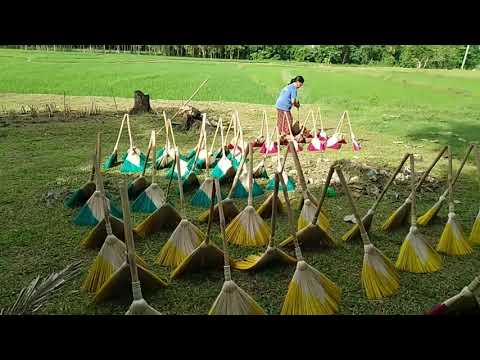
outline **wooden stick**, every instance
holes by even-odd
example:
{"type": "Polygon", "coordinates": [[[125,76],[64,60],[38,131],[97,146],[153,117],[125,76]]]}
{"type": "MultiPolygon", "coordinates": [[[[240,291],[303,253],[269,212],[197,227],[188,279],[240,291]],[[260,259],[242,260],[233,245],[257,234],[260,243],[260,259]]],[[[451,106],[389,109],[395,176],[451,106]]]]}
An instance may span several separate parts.
{"type": "Polygon", "coordinates": [[[331,179],[335,170],[335,167],[336,163],[333,163],[330,168],[324,185],[322,195],[319,201],[313,218],[311,224],[315,225],[317,223],[321,208],[326,197],[327,191],[331,181],[331,179]]]}
{"type": "MultiPolygon", "coordinates": [[[[180,160],[178,149],[176,149],[175,152],[176,163],[177,171],[177,177],[179,190],[180,198],[182,213],[182,217],[185,217],[184,201],[183,186],[183,182],[181,173],[180,160]]],[[[172,174],[173,176],[173,171],[172,174]]]]}
{"type": "Polygon", "coordinates": [[[96,152],[97,156],[94,164],[95,166],[96,174],[97,186],[100,192],[102,200],[102,204],[104,212],[104,216],[105,224],[107,235],[112,235],[113,233],[109,217],[110,215],[109,209],[108,207],[106,193],[104,187],[103,178],[100,169],[101,147],[101,133],[98,131],[97,138],[96,152]]]}
{"type": "Polygon", "coordinates": [[[251,142],[250,142],[248,147],[249,149],[250,154],[250,159],[248,169],[248,181],[249,185],[248,194],[248,206],[253,206],[253,174],[253,148],[251,142]]]}
{"type": "MultiPolygon", "coordinates": [[[[229,273],[230,262],[229,264],[228,250],[228,247],[225,232],[225,220],[223,208],[222,199],[219,180],[215,179],[214,181],[215,185],[215,189],[217,197],[218,208],[220,224],[221,231],[223,243],[224,257],[224,267],[227,268],[229,273]]],[[[227,271],[227,269],[224,270],[227,271]]]]}
{"type": "Polygon", "coordinates": [[[452,146],[448,145],[448,176],[449,196],[449,213],[453,213],[454,211],[453,187],[452,174],[452,154],[451,147],[452,146]]]}
{"type": "Polygon", "coordinates": [[[119,132],[117,136],[117,139],[114,148],[114,152],[118,150],[118,147],[121,136],[123,131],[124,124],[126,117],[126,113],[122,119],[122,120],[119,132]]]}
{"type": "Polygon", "coordinates": [[[129,119],[129,117],[128,112],[126,115],[125,113],[127,124],[127,126],[129,138],[130,144],[130,148],[133,148],[133,141],[131,131],[129,119]]]}
{"type": "Polygon", "coordinates": [[[209,80],[208,78],[201,83],[201,84],[194,92],[190,97],[180,108],[171,118],[171,121],[173,121],[176,117],[182,110],[182,108],[188,104],[199,91],[208,81],[209,80]]]}
{"type": "Polygon", "coordinates": [[[211,194],[210,198],[211,204],[210,202],[209,215],[207,230],[205,238],[205,244],[207,244],[208,246],[209,241],[210,233],[213,221],[214,213],[214,202],[216,195],[215,190],[216,186],[215,185],[215,181],[213,181],[211,194]]]}
{"type": "Polygon", "coordinates": [[[145,171],[147,162],[148,162],[148,156],[149,156],[148,152],[152,151],[153,154],[152,159],[152,183],[156,182],[155,181],[156,173],[156,139],[155,130],[152,130],[151,135],[151,139],[152,145],[151,143],[151,148],[150,150],[150,146],[148,150],[144,168],[144,172],[145,171]]]}
{"type": "Polygon", "coordinates": [[[416,198],[415,177],[414,156],[412,152],[412,154],[410,154],[410,160],[411,180],[412,195],[411,208],[411,225],[412,227],[416,226],[417,219],[416,214],[416,198]]]}
{"type": "Polygon", "coordinates": [[[418,192],[419,189],[433,168],[444,153],[447,150],[448,146],[445,146],[439,153],[427,170],[425,171],[420,180],[416,186],[416,191],[418,192]]]}
{"type": "Polygon", "coordinates": [[[274,241],[276,228],[277,206],[277,200],[279,189],[279,177],[278,173],[275,172],[274,177],[275,181],[274,185],[274,189],[272,203],[271,227],[271,235],[268,247],[273,247],[274,245],[274,241]]]}

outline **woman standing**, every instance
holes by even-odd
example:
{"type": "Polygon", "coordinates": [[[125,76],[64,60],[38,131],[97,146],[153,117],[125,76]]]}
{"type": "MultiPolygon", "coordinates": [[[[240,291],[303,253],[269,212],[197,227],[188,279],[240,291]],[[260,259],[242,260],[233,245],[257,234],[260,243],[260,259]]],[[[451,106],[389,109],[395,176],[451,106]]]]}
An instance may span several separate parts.
{"type": "Polygon", "coordinates": [[[285,86],[281,91],[276,103],[277,113],[277,127],[280,135],[285,134],[290,134],[289,128],[293,123],[293,118],[291,112],[292,105],[298,108],[300,107],[300,103],[297,99],[297,90],[303,86],[304,80],[303,76],[297,76],[290,81],[289,85],[285,86]]]}

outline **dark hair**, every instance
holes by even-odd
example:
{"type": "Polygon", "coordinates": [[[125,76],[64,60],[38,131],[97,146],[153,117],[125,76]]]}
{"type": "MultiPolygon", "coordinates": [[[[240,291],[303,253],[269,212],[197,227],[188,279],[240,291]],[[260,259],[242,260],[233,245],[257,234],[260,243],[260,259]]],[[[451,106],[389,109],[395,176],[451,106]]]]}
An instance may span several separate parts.
{"type": "Polygon", "coordinates": [[[304,79],[303,76],[297,75],[299,76],[297,76],[291,80],[289,84],[291,84],[297,81],[298,81],[303,84],[304,83],[304,79]]]}

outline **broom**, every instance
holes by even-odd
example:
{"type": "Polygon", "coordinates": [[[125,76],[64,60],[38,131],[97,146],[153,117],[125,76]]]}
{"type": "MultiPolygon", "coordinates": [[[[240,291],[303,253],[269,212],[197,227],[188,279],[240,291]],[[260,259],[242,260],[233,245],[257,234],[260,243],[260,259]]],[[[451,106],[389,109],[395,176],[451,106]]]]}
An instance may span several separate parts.
{"type": "MultiPolygon", "coordinates": [[[[384,223],[381,228],[383,230],[389,232],[399,227],[405,223],[408,220],[409,210],[410,212],[411,192],[404,203],[391,214],[384,223]]],[[[446,145],[439,153],[427,170],[423,174],[416,186],[416,191],[418,191],[430,172],[447,149],[446,145]]]]}
{"type": "MultiPolygon", "coordinates": [[[[177,178],[180,195],[180,203],[182,211],[182,219],[165,244],[155,262],[158,264],[170,267],[176,267],[203,241],[205,237],[201,230],[190,222],[188,220],[185,216],[186,212],[185,213],[182,181],[180,176],[177,178]]],[[[180,167],[179,154],[177,149],[176,154],[176,159],[177,169],[180,174],[180,167]]]]}
{"type": "Polygon", "coordinates": [[[204,120],[202,134],[203,134],[202,143],[200,147],[197,161],[196,166],[197,169],[204,169],[206,166],[207,157],[210,166],[216,166],[216,159],[213,155],[213,146],[215,142],[218,130],[218,124],[214,135],[210,151],[208,151],[207,142],[207,135],[205,125],[206,127],[206,114],[203,114],[204,120]],[[202,149],[202,144],[204,146],[202,149]]]}
{"type": "MultiPolygon", "coordinates": [[[[237,209],[232,198],[233,191],[237,183],[242,169],[247,156],[249,152],[249,147],[247,147],[245,151],[245,155],[242,159],[234,177],[232,185],[229,192],[227,196],[223,201],[223,205],[224,215],[227,223],[234,219],[239,213],[238,207],[237,209]]],[[[200,214],[198,218],[198,222],[204,223],[209,220],[210,214],[208,210],[200,214]]],[[[218,203],[214,208],[214,221],[219,221],[218,203]]]]}
{"type": "Polygon", "coordinates": [[[165,144],[165,148],[157,150],[156,159],[156,165],[157,169],[163,169],[169,167],[172,163],[175,156],[174,153],[174,148],[171,147],[170,141],[168,121],[167,121],[165,112],[163,112],[165,132],[166,137],[165,144]]]}
{"type": "Polygon", "coordinates": [[[126,114],[126,118],[127,126],[129,137],[130,146],[127,152],[127,155],[122,164],[120,171],[122,173],[135,173],[142,172],[144,164],[146,157],[133,143],[130,125],[129,116],[130,115],[126,114]]]}
{"type": "MultiPolygon", "coordinates": [[[[264,155],[265,157],[271,155],[278,153],[280,144],[278,141],[279,138],[278,133],[278,129],[279,128],[275,127],[270,136],[269,131],[268,124],[267,120],[265,120],[266,128],[266,139],[265,141],[260,148],[260,153],[264,155]],[[275,132],[277,135],[277,141],[276,143],[273,139],[275,132]]],[[[264,112],[264,116],[266,117],[266,112],[264,112]]]]}
{"type": "Polygon", "coordinates": [[[361,277],[362,285],[368,299],[380,299],[392,295],[398,291],[400,286],[399,280],[399,276],[393,264],[385,255],[372,244],[359,215],[353,199],[344,177],[342,170],[338,167],[336,167],[337,174],[344,188],[348,200],[352,208],[354,215],[359,226],[362,239],[364,246],[364,257],[361,277]]]}
{"type": "MultiPolygon", "coordinates": [[[[302,192],[302,201],[300,202],[300,206],[301,212],[298,221],[297,226],[297,230],[299,230],[310,224],[311,220],[313,219],[318,202],[317,201],[308,189],[305,179],[302,167],[299,160],[298,154],[290,148],[290,152],[292,152],[294,161],[302,192]]],[[[321,209],[318,219],[319,225],[325,229],[330,229],[330,223],[328,218],[325,213],[321,209]]],[[[289,146],[294,146],[290,142],[289,146]]]]}
{"type": "Polygon", "coordinates": [[[253,148],[260,147],[265,143],[266,139],[265,132],[264,134],[266,123],[266,112],[265,110],[263,111],[262,126],[260,132],[260,136],[256,137],[253,142],[253,148]]]}
{"type": "Polygon", "coordinates": [[[231,278],[230,261],[228,254],[227,238],[225,228],[225,219],[223,209],[223,205],[220,190],[220,184],[218,179],[215,179],[215,187],[219,212],[220,224],[223,242],[224,264],[224,275],[225,281],[220,292],[209,311],[208,315],[265,315],[264,310],[256,303],[254,299],[238,286],[231,278]]]}
{"type": "Polygon", "coordinates": [[[65,199],[64,205],[69,208],[75,208],[83,206],[86,202],[91,196],[94,192],[96,188],[94,180],[95,178],[95,170],[96,154],[93,154],[92,159],[93,159],[92,164],[92,168],[89,181],[82,186],[65,199]]]}
{"type": "MultiPolygon", "coordinates": [[[[372,206],[367,212],[362,219],[363,225],[367,232],[368,233],[372,224],[376,209],[387,191],[402,168],[407,159],[409,158],[410,154],[406,153],[402,159],[399,165],[395,170],[380,194],[372,206]]],[[[348,241],[360,238],[360,233],[358,224],[354,224],[347,233],[343,235],[341,239],[344,241],[348,241]]]]}
{"type": "Polygon", "coordinates": [[[213,182],[210,191],[210,201],[209,199],[210,207],[209,211],[210,213],[206,235],[204,241],[189,255],[185,258],[171,274],[171,278],[177,278],[188,272],[195,272],[201,269],[222,268],[224,261],[224,252],[214,244],[210,242],[210,233],[214,215],[214,203],[216,203],[215,182],[213,182]]]}
{"type": "MultiPolygon", "coordinates": [[[[249,177],[244,164],[244,167],[242,168],[238,183],[237,184],[232,195],[233,198],[248,198],[249,194],[249,185],[250,187],[249,177]]],[[[262,195],[264,192],[260,185],[253,179],[253,168],[252,170],[252,187],[251,189],[252,197],[256,197],[262,195]]]]}
{"type": "Polygon", "coordinates": [[[250,158],[248,172],[249,185],[248,192],[249,194],[247,207],[232,220],[226,229],[226,236],[228,241],[234,244],[248,246],[261,246],[267,244],[271,233],[269,228],[262,218],[258,215],[253,206],[253,179],[252,175],[253,161],[253,151],[252,144],[249,142],[249,156],[250,158]]]}
{"type": "Polygon", "coordinates": [[[325,227],[319,224],[318,220],[323,203],[326,197],[327,191],[329,185],[335,169],[335,162],[330,168],[326,179],[321,197],[316,208],[315,213],[310,223],[295,234],[295,236],[291,236],[279,244],[279,247],[290,247],[297,242],[308,248],[333,248],[337,245],[332,235],[330,227],[325,228],[325,227]]]}
{"type": "MultiPolygon", "coordinates": [[[[141,236],[145,237],[163,230],[164,229],[173,230],[180,222],[182,218],[175,208],[168,201],[172,178],[170,177],[165,198],[165,201],[161,207],[151,214],[141,223],[133,230],[141,236]]],[[[175,166],[175,161],[172,165],[172,167],[175,166]]]]}
{"type": "MultiPolygon", "coordinates": [[[[146,155],[146,159],[144,163],[142,172],[140,176],[135,179],[129,184],[128,189],[129,200],[132,201],[136,200],[141,193],[151,185],[151,184],[145,176],[147,166],[149,157],[151,152],[151,148],[152,136],[150,140],[146,155]]],[[[156,168],[155,163],[155,152],[153,152],[152,159],[152,168],[156,168]]]]}
{"type": "Polygon", "coordinates": [[[277,212],[278,191],[279,185],[279,175],[275,173],[275,185],[271,209],[271,236],[265,252],[260,255],[250,255],[243,260],[235,262],[234,268],[239,270],[254,271],[262,269],[270,263],[296,264],[296,259],[287,254],[275,246],[274,242],[275,236],[277,212]]]}
{"type": "MultiPolygon", "coordinates": [[[[471,231],[469,238],[469,242],[472,246],[480,244],[480,209],[478,213],[471,231]]],[[[476,165],[479,176],[480,176],[480,149],[477,145],[476,150],[475,157],[476,165]]]]}
{"type": "Polygon", "coordinates": [[[463,230],[460,223],[458,223],[457,216],[455,213],[453,193],[452,164],[452,154],[450,144],[448,147],[448,170],[449,200],[449,207],[448,220],[446,224],[436,248],[437,251],[453,256],[458,256],[470,254],[473,250],[464,237],[463,230]]]}
{"type": "MultiPolygon", "coordinates": [[[[288,121],[286,113],[284,113],[285,121],[287,122],[290,134],[291,140],[294,144],[294,150],[297,152],[299,152],[303,150],[301,146],[295,139],[295,137],[292,131],[292,128],[289,121],[288,121]]],[[[298,133],[300,130],[301,129],[298,129],[298,133]]],[[[277,134],[278,136],[278,132],[277,130],[277,134]]],[[[279,140],[278,143],[280,143],[279,140]]]]}
{"type": "MultiPolygon", "coordinates": [[[[215,153],[214,155],[215,159],[219,159],[222,157],[223,153],[222,147],[226,153],[230,153],[228,152],[230,151],[228,147],[222,143],[220,147],[215,153]]],[[[233,113],[229,123],[226,134],[225,139],[227,139],[233,122],[233,113]]],[[[217,122],[217,128],[220,124],[220,122],[217,122]]]]}
{"type": "Polygon", "coordinates": [[[342,128],[346,115],[346,111],[345,110],[342,114],[341,118],[338,123],[335,131],[332,136],[327,139],[325,145],[327,149],[336,150],[340,150],[343,144],[346,144],[343,133],[339,132],[342,128]]]}
{"type": "Polygon", "coordinates": [[[477,276],[470,284],[462,289],[461,292],[439,304],[436,304],[431,310],[426,313],[426,315],[439,315],[462,314],[472,313],[472,310],[477,313],[480,309],[480,276],[477,276]]]}
{"type": "Polygon", "coordinates": [[[121,266],[114,272],[97,292],[94,297],[93,301],[98,304],[112,298],[122,295],[130,284],[133,291],[133,311],[140,310],[147,307],[142,304],[137,287],[139,288],[139,283],[143,284],[144,288],[151,289],[156,289],[166,287],[167,283],[156,275],[139,264],[135,264],[137,259],[133,242],[133,237],[131,225],[131,219],[129,211],[127,182],[123,182],[119,187],[126,224],[124,230],[127,246],[127,254],[121,266]],[[132,274],[129,266],[135,266],[138,270],[132,274]]]}
{"type": "MultiPolygon", "coordinates": [[[[109,220],[110,215],[105,197],[103,197],[103,206],[105,214],[105,227],[107,235],[99,252],[89,270],[86,278],[82,285],[82,289],[88,292],[94,293],[98,291],[101,287],[108,279],[122,264],[125,258],[126,252],[125,244],[113,234],[111,223],[109,220]]],[[[102,178],[100,175],[99,180],[100,193],[105,196],[105,192],[102,178]]],[[[99,148],[100,146],[100,132],[97,137],[97,153],[100,154],[99,148]]],[[[100,174],[99,155],[98,159],[95,163],[96,171],[100,174]]],[[[145,262],[139,258],[138,259],[142,266],[146,266],[145,262]]]]}
{"type": "MultiPolygon", "coordinates": [[[[130,214],[129,210],[128,191],[125,185],[120,190],[123,211],[125,214],[125,233],[127,252],[127,258],[130,270],[132,294],[133,301],[125,315],[160,315],[162,314],[150,306],[143,298],[138,271],[135,248],[133,240],[133,234],[130,214]]],[[[153,154],[155,154],[155,133],[153,130],[153,154]]],[[[162,286],[167,284],[161,282],[162,286]]],[[[153,155],[153,160],[155,160],[155,155],[153,155]]]]}
{"type": "Polygon", "coordinates": [[[318,113],[320,118],[321,124],[320,138],[318,135],[317,128],[317,121],[315,117],[313,117],[313,124],[314,134],[312,139],[307,147],[307,151],[312,152],[324,152],[326,149],[326,141],[327,139],[323,129],[323,124],[321,116],[320,109],[318,109],[318,113]]]}
{"type": "MultiPolygon", "coordinates": [[[[284,181],[280,183],[282,184],[285,183],[287,187],[287,190],[290,192],[294,191],[296,187],[296,185],[292,177],[287,175],[283,170],[281,173],[280,173],[284,181]]],[[[274,177],[272,176],[266,186],[267,191],[268,190],[273,190],[274,186],[274,177]]],[[[277,167],[280,168],[280,151],[278,151],[277,156],[277,167]]],[[[280,145],[280,138],[279,140],[278,130],[277,132],[277,141],[280,145]]],[[[288,149],[289,153],[292,150],[288,149]]]]}
{"type": "Polygon", "coordinates": [[[346,115],[347,121],[349,126],[350,134],[353,150],[354,151],[356,152],[361,150],[361,145],[356,139],[352,129],[351,123],[348,112],[347,110],[346,115]]]}
{"type": "MultiPolygon", "coordinates": [[[[223,134],[223,127],[220,123],[220,128],[222,147],[222,156],[210,174],[215,178],[217,178],[221,181],[225,180],[234,176],[235,171],[232,164],[231,160],[228,159],[225,150],[225,144],[223,134]]],[[[218,121],[222,122],[221,117],[218,121]]]]}
{"type": "Polygon", "coordinates": [[[415,182],[414,159],[413,154],[410,154],[411,185],[412,189],[411,214],[411,227],[400,249],[400,251],[395,267],[400,270],[416,273],[421,273],[434,272],[440,270],[441,266],[442,260],[438,253],[427,243],[419,232],[416,225],[416,197],[415,182]]]}
{"type": "MultiPolygon", "coordinates": [[[[436,217],[442,206],[445,201],[448,194],[448,185],[447,188],[443,194],[439,198],[437,202],[424,214],[418,218],[417,224],[424,226],[428,225],[432,219],[436,217]]],[[[471,144],[468,148],[457,171],[453,180],[453,185],[455,185],[472,150],[475,144],[471,144]]]]}
{"type": "Polygon", "coordinates": [[[108,158],[105,161],[103,165],[103,169],[106,170],[118,165],[118,147],[119,143],[123,130],[124,123],[127,116],[127,114],[125,114],[122,119],[121,125],[117,138],[114,148],[112,152],[108,158]]]}
{"type": "MultiPolygon", "coordinates": [[[[329,315],[337,312],[341,296],[341,291],[337,285],[316,269],[307,263],[304,259],[298,242],[296,236],[292,210],[285,184],[283,184],[283,193],[287,209],[290,230],[295,246],[295,253],[297,260],[296,270],[290,283],[288,289],[281,311],[281,315],[329,315]]],[[[280,182],[285,181],[279,175],[280,182]]]]}
{"type": "MultiPolygon", "coordinates": [[[[156,168],[154,165],[152,168],[152,177],[151,184],[138,197],[132,204],[132,212],[152,213],[162,206],[165,202],[165,196],[159,185],[155,181],[156,172],[156,168]]],[[[156,154],[156,145],[155,132],[156,131],[152,130],[151,135],[151,142],[152,154],[156,154]]],[[[152,164],[155,160],[154,155],[152,157],[152,164]]]]}

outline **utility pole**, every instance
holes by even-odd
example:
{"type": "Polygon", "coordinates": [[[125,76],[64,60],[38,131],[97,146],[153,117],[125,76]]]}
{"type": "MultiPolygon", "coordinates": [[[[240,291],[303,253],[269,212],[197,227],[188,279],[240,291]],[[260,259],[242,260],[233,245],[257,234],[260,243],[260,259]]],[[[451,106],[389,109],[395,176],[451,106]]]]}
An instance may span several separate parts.
{"type": "Polygon", "coordinates": [[[464,56],[461,68],[463,70],[469,50],[470,45],[467,45],[466,51],[464,56]]]}

